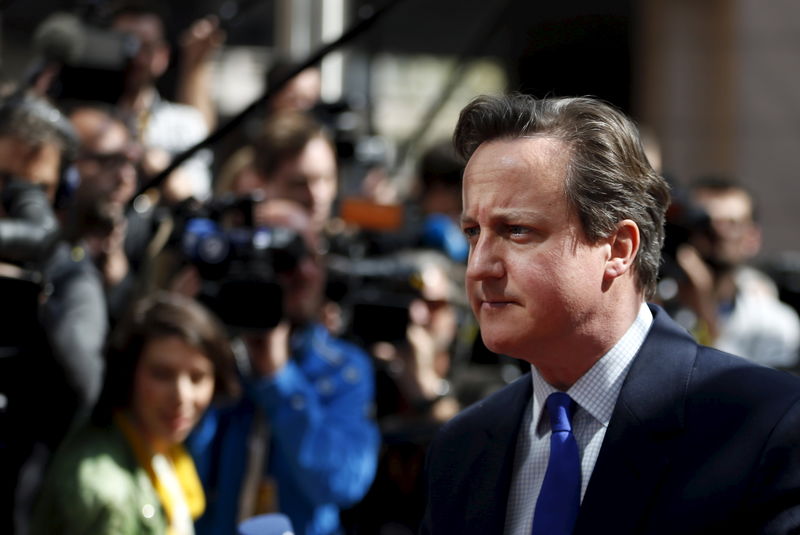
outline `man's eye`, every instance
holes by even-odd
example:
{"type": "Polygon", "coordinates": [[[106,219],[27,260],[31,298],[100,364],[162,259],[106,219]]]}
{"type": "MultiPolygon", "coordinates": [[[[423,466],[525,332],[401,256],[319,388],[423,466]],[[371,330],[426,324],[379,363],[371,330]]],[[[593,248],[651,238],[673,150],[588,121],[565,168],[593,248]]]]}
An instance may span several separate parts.
{"type": "Polygon", "coordinates": [[[509,225],[507,228],[507,232],[512,235],[520,235],[527,234],[528,230],[527,228],[519,225],[509,225]]]}
{"type": "Polygon", "coordinates": [[[476,236],[479,234],[479,229],[476,225],[471,227],[464,227],[463,230],[464,235],[468,238],[476,236]]]}

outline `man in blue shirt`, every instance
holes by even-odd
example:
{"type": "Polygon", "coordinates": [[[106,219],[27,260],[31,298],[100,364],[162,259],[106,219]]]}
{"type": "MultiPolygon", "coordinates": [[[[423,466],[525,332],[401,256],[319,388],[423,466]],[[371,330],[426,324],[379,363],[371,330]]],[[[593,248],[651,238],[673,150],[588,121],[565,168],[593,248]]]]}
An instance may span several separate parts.
{"type": "Polygon", "coordinates": [[[296,534],[324,535],[340,533],[339,510],[361,499],[373,481],[380,441],[377,427],[372,419],[374,392],[373,370],[369,357],[360,348],[333,337],[317,320],[324,295],[325,272],[319,249],[319,237],[306,210],[292,201],[272,200],[259,204],[256,210],[259,223],[274,227],[290,228],[302,236],[307,251],[293,270],[279,276],[284,295],[283,320],[273,329],[243,336],[242,352],[250,369],[242,373],[245,396],[233,406],[211,409],[188,442],[206,489],[208,507],[196,526],[198,534],[233,533],[239,521],[257,514],[279,511],[290,517],[296,534]]]}

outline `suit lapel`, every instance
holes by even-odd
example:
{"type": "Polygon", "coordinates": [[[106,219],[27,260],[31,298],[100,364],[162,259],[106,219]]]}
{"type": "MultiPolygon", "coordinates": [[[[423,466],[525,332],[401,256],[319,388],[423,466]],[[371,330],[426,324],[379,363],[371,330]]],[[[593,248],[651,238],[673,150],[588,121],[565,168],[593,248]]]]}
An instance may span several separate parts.
{"type": "Polygon", "coordinates": [[[614,532],[622,534],[641,530],[640,523],[645,519],[657,496],[658,489],[670,463],[670,456],[673,442],[682,432],[686,389],[696,355],[697,345],[686,331],[673,322],[661,308],[653,307],[654,321],[649,334],[634,361],[623,385],[583,501],[575,531],[575,535],[595,533],[598,525],[614,526],[614,532]]]}
{"type": "Polygon", "coordinates": [[[495,406],[492,421],[486,421],[483,435],[469,448],[474,452],[473,459],[466,476],[466,491],[465,529],[464,533],[485,534],[503,532],[515,452],[520,425],[526,408],[532,394],[531,374],[526,374],[515,383],[495,406]]]}

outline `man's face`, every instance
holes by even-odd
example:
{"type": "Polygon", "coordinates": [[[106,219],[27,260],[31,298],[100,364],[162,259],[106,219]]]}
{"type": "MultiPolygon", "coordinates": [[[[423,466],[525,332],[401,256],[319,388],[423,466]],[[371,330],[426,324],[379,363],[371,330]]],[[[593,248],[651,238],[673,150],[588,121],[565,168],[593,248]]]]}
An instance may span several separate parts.
{"type": "Polygon", "coordinates": [[[82,140],[80,153],[75,163],[81,179],[79,193],[83,197],[122,206],[128,203],[136,191],[137,183],[137,171],[135,165],[138,159],[137,152],[131,143],[128,132],[122,124],[106,118],[102,119],[89,114],[74,117],[73,122],[82,140]]]}
{"type": "Polygon", "coordinates": [[[308,111],[316,105],[320,99],[320,90],[321,82],[319,69],[314,68],[308,68],[298,74],[287,82],[285,86],[276,94],[271,102],[271,107],[275,110],[308,111]]]}
{"type": "Polygon", "coordinates": [[[42,186],[51,202],[54,200],[60,177],[61,155],[61,147],[55,143],[45,143],[35,147],[24,141],[8,136],[2,136],[0,140],[0,172],[10,174],[42,186]]]}
{"type": "Polygon", "coordinates": [[[429,264],[420,269],[421,295],[410,304],[409,315],[412,323],[423,327],[434,342],[436,351],[448,351],[457,333],[457,315],[455,307],[450,302],[450,282],[448,274],[444,268],[435,264],[429,264]]]}
{"type": "Polygon", "coordinates": [[[268,198],[288,199],[297,202],[309,211],[316,229],[322,228],[329,218],[337,192],[337,165],[334,153],[327,141],[320,137],[312,138],[298,157],[286,161],[270,176],[265,178],[264,190],[268,198]]]}
{"type": "Polygon", "coordinates": [[[525,360],[532,348],[559,347],[569,340],[575,340],[590,321],[595,320],[595,304],[601,295],[608,248],[601,243],[594,245],[587,242],[578,218],[568,204],[564,193],[564,182],[569,152],[562,142],[546,137],[493,141],[482,144],[470,159],[464,173],[462,226],[471,246],[466,274],[466,287],[470,305],[479,323],[486,346],[493,351],[525,360]]]}
{"type": "Polygon", "coordinates": [[[694,201],[706,211],[710,221],[710,233],[701,233],[694,237],[692,243],[706,260],[719,267],[736,267],[756,255],[760,245],[760,233],[752,218],[752,203],[747,193],[738,189],[731,189],[723,191],[707,190],[701,189],[694,193],[694,201]]]}

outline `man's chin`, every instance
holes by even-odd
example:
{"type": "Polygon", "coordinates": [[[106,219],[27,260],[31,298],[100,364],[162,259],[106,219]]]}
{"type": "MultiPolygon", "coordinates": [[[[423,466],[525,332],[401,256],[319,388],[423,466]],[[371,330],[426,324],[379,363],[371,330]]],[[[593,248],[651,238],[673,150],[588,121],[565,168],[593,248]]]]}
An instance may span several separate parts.
{"type": "Polygon", "coordinates": [[[513,351],[513,345],[510,340],[502,335],[482,332],[483,343],[488,350],[494,353],[510,356],[513,351]]]}

